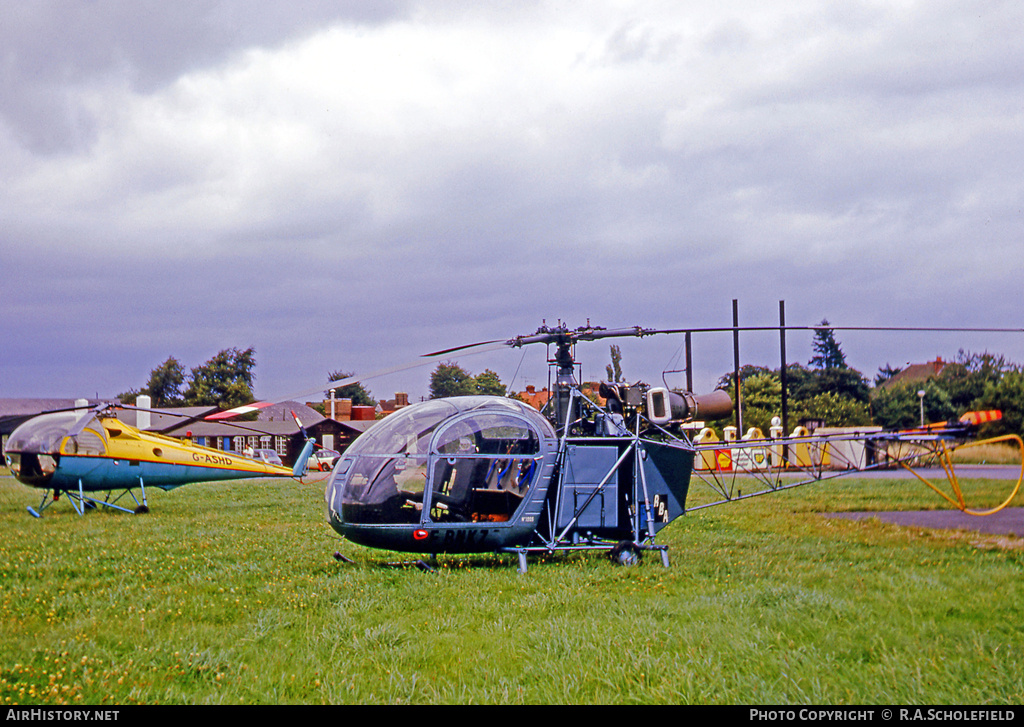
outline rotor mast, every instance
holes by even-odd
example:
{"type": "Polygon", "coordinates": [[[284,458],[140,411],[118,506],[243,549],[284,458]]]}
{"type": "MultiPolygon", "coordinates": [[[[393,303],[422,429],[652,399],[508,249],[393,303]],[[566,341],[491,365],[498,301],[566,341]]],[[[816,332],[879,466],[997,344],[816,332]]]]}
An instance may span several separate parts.
{"type": "Polygon", "coordinates": [[[555,404],[555,426],[560,432],[566,423],[575,421],[578,416],[578,406],[574,401],[572,390],[577,384],[575,373],[576,362],[573,353],[573,348],[578,340],[591,341],[606,338],[631,336],[640,337],[655,332],[638,326],[622,329],[609,330],[601,327],[592,326],[588,320],[587,325],[574,329],[570,329],[560,322],[556,327],[550,327],[544,324],[532,335],[521,336],[505,341],[508,345],[516,347],[534,343],[553,344],[556,348],[554,356],[550,361],[556,368],[556,377],[553,393],[555,404]]]}

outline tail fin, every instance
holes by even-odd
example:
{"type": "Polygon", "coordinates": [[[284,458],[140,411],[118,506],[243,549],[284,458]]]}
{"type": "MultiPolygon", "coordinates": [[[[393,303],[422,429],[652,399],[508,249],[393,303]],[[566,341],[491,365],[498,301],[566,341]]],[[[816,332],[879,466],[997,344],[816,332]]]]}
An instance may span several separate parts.
{"type": "Polygon", "coordinates": [[[295,462],[292,472],[294,477],[299,478],[303,477],[306,473],[309,458],[312,453],[315,441],[311,438],[307,438],[305,442],[304,446],[295,462]]]}
{"type": "Polygon", "coordinates": [[[308,460],[312,453],[314,446],[314,440],[308,434],[298,417],[295,411],[291,411],[292,416],[299,427],[305,439],[305,444],[294,464],[293,469],[293,477],[300,478],[306,474],[308,464],[308,460]]]}

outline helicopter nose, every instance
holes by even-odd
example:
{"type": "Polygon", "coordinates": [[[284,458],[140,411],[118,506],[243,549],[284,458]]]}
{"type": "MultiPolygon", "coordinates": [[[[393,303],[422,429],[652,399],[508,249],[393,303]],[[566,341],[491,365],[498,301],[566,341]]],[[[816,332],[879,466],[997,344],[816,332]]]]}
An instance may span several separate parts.
{"type": "Polygon", "coordinates": [[[8,467],[16,479],[25,484],[35,487],[46,487],[56,471],[56,460],[52,455],[27,452],[8,452],[5,457],[8,467]]]}

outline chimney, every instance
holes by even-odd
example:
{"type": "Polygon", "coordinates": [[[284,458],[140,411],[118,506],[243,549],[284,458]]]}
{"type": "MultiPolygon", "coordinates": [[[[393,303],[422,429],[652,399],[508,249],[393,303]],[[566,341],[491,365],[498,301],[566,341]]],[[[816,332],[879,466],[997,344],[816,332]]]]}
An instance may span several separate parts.
{"type": "MultiPolygon", "coordinates": [[[[151,425],[151,411],[136,411],[136,425],[138,429],[143,430],[149,429],[151,425]]],[[[150,395],[139,395],[136,400],[136,405],[142,409],[149,409],[152,405],[150,395]]]]}

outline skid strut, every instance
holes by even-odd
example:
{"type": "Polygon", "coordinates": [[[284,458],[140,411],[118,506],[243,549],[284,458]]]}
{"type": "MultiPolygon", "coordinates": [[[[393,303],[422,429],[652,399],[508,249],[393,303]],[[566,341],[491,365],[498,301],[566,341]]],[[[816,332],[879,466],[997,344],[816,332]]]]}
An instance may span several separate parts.
{"type": "MultiPolygon", "coordinates": [[[[144,482],[139,476],[139,487],[141,491],[142,499],[141,504],[131,488],[122,491],[112,499],[112,492],[108,492],[106,498],[101,500],[85,494],[82,482],[79,478],[77,492],[73,490],[65,490],[68,500],[78,515],[83,516],[87,508],[91,509],[101,506],[132,514],[141,514],[149,512],[144,482]],[[127,494],[135,503],[134,510],[116,503],[127,494]]],[[[60,498],[61,490],[53,490],[52,494],[47,490],[37,508],[28,505],[27,510],[33,517],[41,518],[44,511],[60,498]]]]}

